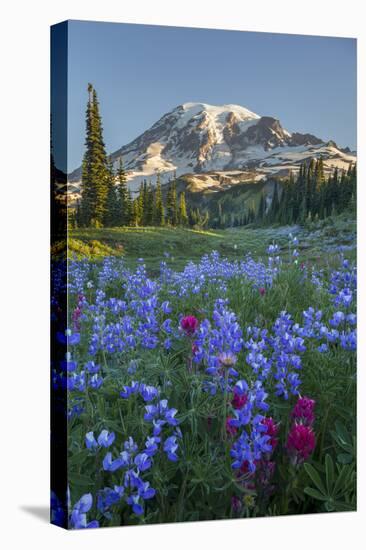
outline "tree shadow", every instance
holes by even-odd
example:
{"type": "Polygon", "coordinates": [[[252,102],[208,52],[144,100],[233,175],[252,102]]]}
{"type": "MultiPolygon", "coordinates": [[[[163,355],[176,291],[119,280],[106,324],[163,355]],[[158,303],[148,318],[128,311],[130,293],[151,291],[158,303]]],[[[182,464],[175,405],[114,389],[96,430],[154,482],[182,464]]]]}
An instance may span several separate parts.
{"type": "Polygon", "coordinates": [[[50,511],[49,506],[20,506],[20,509],[25,512],[39,519],[43,522],[49,523],[50,521],[50,511]]]}

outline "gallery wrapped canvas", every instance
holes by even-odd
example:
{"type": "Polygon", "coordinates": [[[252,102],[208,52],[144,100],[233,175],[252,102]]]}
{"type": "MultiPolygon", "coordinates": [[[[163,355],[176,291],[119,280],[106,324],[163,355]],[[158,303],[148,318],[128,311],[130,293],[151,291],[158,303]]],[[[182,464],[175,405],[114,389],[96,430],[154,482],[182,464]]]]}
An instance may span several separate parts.
{"type": "Polygon", "coordinates": [[[69,529],[302,514],[356,510],[356,43],[355,39],[74,21],[66,21],[51,28],[51,522],[69,529]]]}

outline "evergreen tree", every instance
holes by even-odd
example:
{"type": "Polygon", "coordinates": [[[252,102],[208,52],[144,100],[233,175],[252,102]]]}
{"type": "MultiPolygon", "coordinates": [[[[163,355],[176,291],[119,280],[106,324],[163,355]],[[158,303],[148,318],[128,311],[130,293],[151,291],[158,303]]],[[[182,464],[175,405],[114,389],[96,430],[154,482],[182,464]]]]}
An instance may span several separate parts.
{"type": "Polygon", "coordinates": [[[137,221],[137,225],[141,225],[140,226],[144,225],[145,218],[144,213],[145,204],[146,200],[146,195],[147,185],[145,179],[144,181],[140,183],[139,196],[138,194],[135,217],[137,221]]]}
{"type": "Polygon", "coordinates": [[[349,184],[349,202],[347,206],[349,206],[353,212],[356,212],[357,206],[356,208],[357,194],[357,166],[355,162],[351,170],[349,184]]]}
{"type": "Polygon", "coordinates": [[[112,160],[108,165],[107,195],[104,214],[103,223],[104,227],[114,227],[119,225],[120,207],[120,202],[119,197],[116,190],[115,181],[115,177],[112,160]]]}
{"type": "Polygon", "coordinates": [[[255,220],[255,211],[253,206],[252,204],[249,208],[247,218],[247,223],[250,224],[254,222],[255,220]]]}
{"type": "Polygon", "coordinates": [[[307,172],[306,185],[306,190],[307,202],[306,209],[307,207],[307,212],[313,214],[314,208],[314,204],[315,182],[315,173],[314,175],[315,169],[314,161],[315,160],[311,159],[308,168],[307,172]]]}
{"type": "Polygon", "coordinates": [[[176,183],[175,178],[169,185],[166,202],[166,215],[167,221],[171,226],[176,226],[178,221],[177,210],[177,206],[176,183]]]}
{"type": "Polygon", "coordinates": [[[126,203],[125,217],[125,221],[126,225],[131,226],[129,225],[134,225],[133,220],[133,201],[131,192],[128,188],[127,192],[126,203]]]}
{"type": "Polygon", "coordinates": [[[217,206],[218,210],[218,224],[217,224],[219,228],[223,228],[225,223],[224,215],[223,212],[222,205],[221,201],[219,201],[217,206]]]}
{"type": "Polygon", "coordinates": [[[122,157],[120,157],[119,161],[119,165],[117,171],[117,185],[119,200],[119,210],[120,208],[118,219],[119,217],[118,224],[119,226],[129,225],[131,216],[127,184],[127,177],[124,169],[122,157]]]}
{"type": "Polygon", "coordinates": [[[307,189],[306,180],[307,176],[306,171],[306,164],[305,162],[301,165],[300,169],[297,188],[299,205],[298,214],[297,220],[301,223],[305,222],[307,214],[307,189]]]}
{"type": "Polygon", "coordinates": [[[85,143],[86,151],[85,151],[82,163],[82,192],[80,210],[80,217],[81,225],[86,226],[90,225],[95,203],[95,190],[92,178],[93,149],[92,130],[92,87],[90,83],[88,86],[88,100],[86,112],[86,136],[85,143]]]}
{"type": "Polygon", "coordinates": [[[314,214],[318,214],[319,218],[323,217],[324,206],[324,202],[323,198],[325,179],[323,163],[323,159],[319,158],[315,163],[314,176],[313,192],[312,203],[312,210],[314,214]]]}
{"type": "Polygon", "coordinates": [[[278,187],[277,182],[275,182],[273,195],[271,203],[271,205],[269,213],[269,221],[272,223],[278,221],[279,209],[280,206],[278,192],[278,187]]]}
{"type": "Polygon", "coordinates": [[[146,201],[144,205],[144,220],[145,225],[149,226],[153,225],[154,219],[154,191],[151,183],[150,181],[148,187],[147,185],[146,194],[146,201]]]}
{"type": "Polygon", "coordinates": [[[82,221],[81,212],[80,203],[79,199],[76,203],[75,210],[75,227],[82,227],[82,221]]]}
{"type": "Polygon", "coordinates": [[[278,218],[280,223],[282,224],[286,224],[287,222],[288,211],[289,201],[289,183],[288,181],[284,181],[282,185],[282,192],[280,202],[278,218]]]}
{"type": "MultiPolygon", "coordinates": [[[[338,205],[339,193],[339,176],[337,167],[336,167],[330,179],[328,187],[327,198],[327,215],[334,215],[337,210],[338,205]]],[[[342,173],[341,178],[342,180],[343,175],[342,173]]]]}
{"type": "Polygon", "coordinates": [[[291,197],[292,217],[293,219],[290,221],[298,222],[306,218],[306,164],[304,163],[300,165],[299,172],[296,179],[295,178],[291,187],[292,189],[291,197]]]}
{"type": "Polygon", "coordinates": [[[188,217],[187,213],[185,197],[185,193],[181,191],[179,199],[179,210],[178,214],[179,224],[185,226],[188,224],[188,217]]]}
{"type": "Polygon", "coordinates": [[[99,104],[96,91],[90,83],[88,89],[89,96],[86,115],[86,139],[85,143],[86,147],[82,165],[82,191],[81,214],[83,225],[102,226],[105,215],[107,194],[109,173],[108,175],[107,159],[103,137],[102,123],[99,108],[99,104]]]}
{"type": "Polygon", "coordinates": [[[139,226],[141,222],[140,207],[140,202],[139,197],[138,197],[133,200],[132,204],[132,208],[131,219],[130,224],[135,227],[139,226]]]}
{"type": "Polygon", "coordinates": [[[161,187],[160,174],[158,174],[157,177],[154,205],[154,225],[159,226],[163,226],[165,222],[164,207],[161,187]]]}
{"type": "Polygon", "coordinates": [[[257,222],[262,223],[263,223],[265,217],[266,211],[266,204],[264,195],[263,191],[262,191],[258,209],[257,216],[257,222]]]}
{"type": "Polygon", "coordinates": [[[140,225],[144,226],[148,225],[147,221],[148,215],[148,185],[146,180],[145,179],[140,187],[139,201],[140,207],[140,225]]]}

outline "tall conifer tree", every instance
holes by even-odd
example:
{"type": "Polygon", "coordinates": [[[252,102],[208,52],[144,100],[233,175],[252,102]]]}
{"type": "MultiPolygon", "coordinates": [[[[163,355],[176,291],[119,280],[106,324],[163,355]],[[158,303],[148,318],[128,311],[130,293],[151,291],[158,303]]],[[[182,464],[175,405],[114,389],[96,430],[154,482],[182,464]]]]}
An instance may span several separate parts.
{"type": "Polygon", "coordinates": [[[167,195],[166,206],[167,216],[167,220],[170,225],[176,226],[178,221],[177,199],[176,188],[176,181],[174,177],[174,181],[170,183],[167,195]]]}
{"type": "Polygon", "coordinates": [[[179,199],[179,213],[178,211],[179,224],[185,226],[188,224],[188,217],[187,213],[185,197],[185,193],[181,191],[179,199]]]}
{"type": "Polygon", "coordinates": [[[145,211],[144,210],[145,218],[145,225],[149,226],[153,225],[154,219],[154,191],[152,186],[151,181],[150,181],[147,187],[146,192],[146,204],[144,205],[145,211]]]}
{"type": "Polygon", "coordinates": [[[99,104],[96,91],[90,83],[88,89],[89,98],[88,100],[86,118],[86,150],[84,156],[82,167],[82,192],[81,215],[85,225],[102,226],[105,215],[109,173],[108,174],[107,159],[103,137],[102,123],[99,108],[99,104]]]}
{"type": "Polygon", "coordinates": [[[103,224],[106,227],[114,227],[119,225],[120,204],[119,197],[116,190],[114,169],[113,167],[113,163],[110,159],[108,166],[107,194],[103,224]]]}
{"type": "Polygon", "coordinates": [[[159,226],[163,226],[165,221],[164,210],[163,200],[161,186],[160,174],[158,174],[157,177],[154,205],[154,225],[159,226]]]}
{"type": "Polygon", "coordinates": [[[124,169],[122,157],[120,157],[119,162],[117,173],[117,181],[119,200],[119,206],[120,210],[119,215],[119,225],[129,225],[130,217],[128,196],[127,181],[126,173],[124,169]]]}
{"type": "Polygon", "coordinates": [[[266,207],[264,194],[262,190],[261,195],[258,209],[257,216],[257,221],[260,223],[264,222],[262,221],[264,220],[266,207]]]}

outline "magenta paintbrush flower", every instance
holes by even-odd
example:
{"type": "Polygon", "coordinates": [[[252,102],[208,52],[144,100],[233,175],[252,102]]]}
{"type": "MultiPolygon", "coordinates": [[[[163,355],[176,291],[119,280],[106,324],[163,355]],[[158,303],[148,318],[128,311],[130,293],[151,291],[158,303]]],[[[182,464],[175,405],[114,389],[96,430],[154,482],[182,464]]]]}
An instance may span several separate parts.
{"type": "Polygon", "coordinates": [[[304,396],[299,398],[294,408],[292,413],[292,417],[297,424],[303,424],[308,426],[312,425],[315,419],[314,410],[315,404],[314,400],[304,396]]]}
{"type": "Polygon", "coordinates": [[[184,317],[181,320],[181,327],[185,332],[188,335],[193,335],[196,331],[198,327],[199,323],[198,319],[194,316],[189,315],[184,317]]]}
{"type": "Polygon", "coordinates": [[[234,395],[232,400],[231,403],[234,409],[240,410],[241,409],[245,406],[248,400],[248,397],[246,393],[240,394],[234,387],[234,395]]]}
{"type": "Polygon", "coordinates": [[[294,459],[295,463],[299,463],[303,462],[308,459],[310,455],[313,451],[315,447],[315,435],[311,427],[301,424],[294,424],[289,432],[286,446],[290,454],[294,459]]]}

